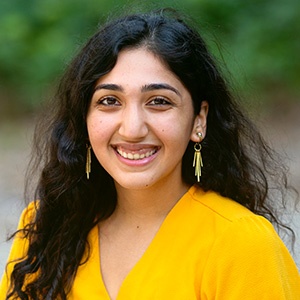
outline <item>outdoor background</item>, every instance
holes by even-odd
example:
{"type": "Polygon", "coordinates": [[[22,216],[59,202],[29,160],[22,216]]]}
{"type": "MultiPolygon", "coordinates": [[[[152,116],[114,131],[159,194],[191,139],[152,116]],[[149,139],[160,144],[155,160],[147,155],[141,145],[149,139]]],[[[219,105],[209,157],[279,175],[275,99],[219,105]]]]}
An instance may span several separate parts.
{"type": "MultiPolygon", "coordinates": [[[[0,184],[0,273],[2,273],[9,250],[10,243],[5,242],[6,238],[16,227],[20,213],[24,206],[23,192],[25,168],[29,158],[32,133],[36,117],[44,102],[50,98],[66,65],[89,35],[93,33],[99,24],[107,19],[126,11],[170,6],[179,9],[192,17],[193,21],[205,37],[234,90],[241,98],[245,107],[274,147],[283,154],[283,158],[290,167],[290,182],[300,191],[300,71],[300,17],[300,0],[196,0],[174,1],[144,1],[81,0],[11,0],[0,2],[0,184]]],[[[300,269],[300,215],[295,213],[286,216],[298,234],[298,240],[293,254],[300,269]]]]}

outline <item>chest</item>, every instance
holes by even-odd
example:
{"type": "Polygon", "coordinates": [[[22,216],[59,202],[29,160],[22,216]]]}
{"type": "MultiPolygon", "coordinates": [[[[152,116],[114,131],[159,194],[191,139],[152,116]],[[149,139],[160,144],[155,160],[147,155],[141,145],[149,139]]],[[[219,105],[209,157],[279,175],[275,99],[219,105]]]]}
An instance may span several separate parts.
{"type": "Polygon", "coordinates": [[[159,225],[152,228],[144,228],[136,227],[129,230],[122,230],[111,232],[103,231],[99,230],[99,257],[101,268],[100,270],[104,284],[111,299],[117,299],[117,296],[122,284],[131,271],[139,262],[151,244],[158,230],[159,225]]]}
{"type": "Polygon", "coordinates": [[[124,246],[114,247],[110,244],[103,242],[99,248],[100,243],[103,238],[99,242],[98,238],[91,242],[91,251],[90,256],[86,264],[81,265],[78,270],[72,290],[70,300],[76,299],[105,300],[136,300],[141,299],[145,300],[164,299],[180,300],[185,299],[193,300],[200,299],[199,294],[200,286],[199,285],[201,274],[199,259],[194,247],[187,247],[182,238],[171,233],[170,235],[156,235],[150,242],[146,243],[145,238],[141,238],[136,241],[124,238],[128,243],[124,246]]]}

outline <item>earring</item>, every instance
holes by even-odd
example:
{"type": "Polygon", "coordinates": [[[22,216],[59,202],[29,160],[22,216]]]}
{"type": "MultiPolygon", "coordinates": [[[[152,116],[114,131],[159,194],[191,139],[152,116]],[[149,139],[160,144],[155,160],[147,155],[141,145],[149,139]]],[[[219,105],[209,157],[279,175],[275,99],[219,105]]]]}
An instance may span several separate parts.
{"type": "Polygon", "coordinates": [[[201,172],[201,167],[203,167],[203,165],[201,153],[200,150],[201,152],[202,147],[200,143],[202,140],[202,133],[198,132],[197,134],[199,138],[199,142],[197,142],[194,146],[195,153],[194,154],[193,167],[195,167],[195,175],[197,178],[197,182],[200,182],[201,172]]]}
{"type": "Polygon", "coordinates": [[[88,180],[89,178],[89,176],[91,172],[91,145],[87,145],[86,163],[86,174],[88,180]]]}

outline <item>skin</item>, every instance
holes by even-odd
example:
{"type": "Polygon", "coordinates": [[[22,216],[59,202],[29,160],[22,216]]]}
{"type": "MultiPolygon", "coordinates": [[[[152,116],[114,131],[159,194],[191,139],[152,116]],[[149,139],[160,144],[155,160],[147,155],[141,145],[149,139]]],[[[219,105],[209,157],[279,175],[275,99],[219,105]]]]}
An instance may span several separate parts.
{"type": "Polygon", "coordinates": [[[95,154],[100,163],[114,179],[118,197],[116,209],[110,218],[102,222],[99,226],[101,253],[100,257],[102,277],[111,299],[116,299],[118,292],[123,281],[126,276],[145,252],[169,211],[189,188],[183,181],[181,173],[183,155],[190,140],[198,142],[197,132],[201,132],[204,139],[206,130],[206,118],[208,110],[208,105],[204,100],[198,116],[194,115],[191,95],[181,82],[156,55],[143,48],[125,50],[120,52],[116,65],[111,71],[97,81],[87,116],[87,125],[90,143],[95,154]]]}

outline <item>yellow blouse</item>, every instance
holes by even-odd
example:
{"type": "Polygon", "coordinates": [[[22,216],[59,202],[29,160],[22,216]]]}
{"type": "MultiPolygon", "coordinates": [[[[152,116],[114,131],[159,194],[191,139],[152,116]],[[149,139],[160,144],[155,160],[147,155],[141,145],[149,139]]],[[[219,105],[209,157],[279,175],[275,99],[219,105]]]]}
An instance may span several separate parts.
{"type": "MultiPolygon", "coordinates": [[[[195,299],[208,300],[254,300],[274,299],[300,300],[300,275],[292,258],[270,223],[264,218],[254,214],[244,207],[237,203],[212,192],[205,192],[195,187],[191,187],[189,191],[183,196],[167,216],[153,240],[142,257],[126,277],[119,291],[117,300],[191,300],[195,299]]],[[[89,260],[79,268],[68,299],[109,300],[109,296],[107,292],[101,276],[98,230],[96,225],[91,231],[88,238],[91,246],[91,252],[89,260]]],[[[15,239],[9,259],[13,259],[22,255],[24,247],[24,240],[15,239]]],[[[0,299],[5,299],[8,283],[7,276],[4,274],[0,288],[0,299]]]]}

